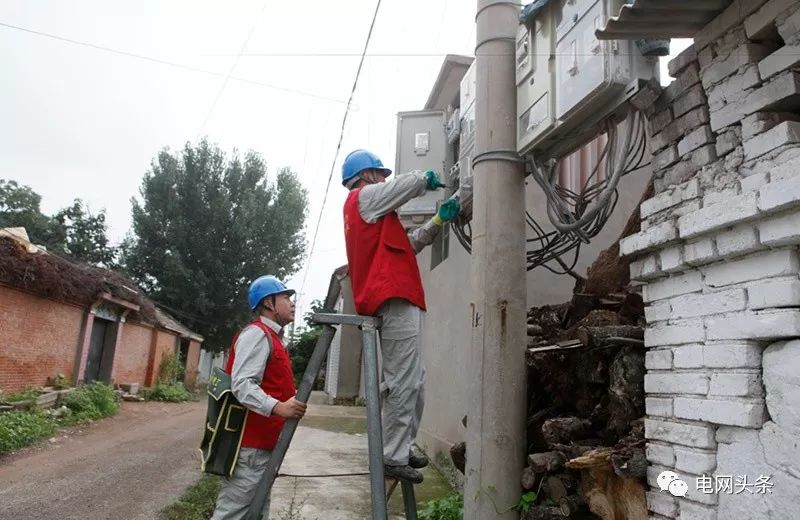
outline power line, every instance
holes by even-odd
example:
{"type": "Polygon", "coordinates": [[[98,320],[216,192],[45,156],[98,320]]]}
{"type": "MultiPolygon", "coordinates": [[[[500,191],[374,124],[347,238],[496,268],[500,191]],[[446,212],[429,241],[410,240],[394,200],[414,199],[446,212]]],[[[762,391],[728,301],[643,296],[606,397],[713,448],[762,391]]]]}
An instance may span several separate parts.
{"type": "MultiPolygon", "coordinates": [[[[18,26],[2,22],[0,22],[0,27],[3,27],[51,39],[80,46],[137,59],[185,70],[225,78],[226,74],[166,60],[143,55],[64,37],[18,26]]],[[[288,88],[240,77],[230,76],[229,79],[270,89],[323,100],[341,104],[346,103],[342,100],[336,99],[316,94],[288,88]]]]}
{"type": "Polygon", "coordinates": [[[223,82],[214,99],[205,118],[202,123],[198,132],[198,140],[200,135],[211,117],[217,104],[231,77],[233,72],[238,64],[262,15],[268,2],[265,0],[262,5],[262,7],[258,14],[254,19],[249,31],[243,42],[238,54],[225,77],[223,82]]]}
{"type": "Polygon", "coordinates": [[[319,214],[311,246],[301,287],[300,293],[303,294],[305,285],[313,254],[322,218],[334,171],[335,166],[342,144],[347,117],[350,111],[351,105],[357,86],[377,17],[382,0],[378,0],[376,6],[359,64],[343,118],[338,142],[332,163],[321,208],[319,214]]]}

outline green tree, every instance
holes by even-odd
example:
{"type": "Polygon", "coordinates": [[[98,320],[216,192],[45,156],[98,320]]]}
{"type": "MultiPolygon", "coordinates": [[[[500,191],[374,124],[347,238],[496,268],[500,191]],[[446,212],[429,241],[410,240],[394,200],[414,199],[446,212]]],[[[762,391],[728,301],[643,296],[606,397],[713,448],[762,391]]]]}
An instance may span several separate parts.
{"type": "Polygon", "coordinates": [[[321,326],[313,322],[313,314],[317,312],[321,312],[323,308],[323,302],[319,300],[314,300],[311,304],[311,310],[304,315],[304,324],[293,330],[292,336],[290,341],[289,352],[296,384],[299,385],[322,330],[321,326]]]}
{"type": "Polygon", "coordinates": [[[62,245],[62,251],[73,258],[92,264],[108,266],[112,265],[116,253],[114,248],[108,244],[105,209],[93,216],[81,199],[75,199],[72,206],[62,209],[52,217],[53,234],[57,236],[62,245]]]}
{"type": "Polygon", "coordinates": [[[182,321],[205,336],[205,348],[216,351],[227,348],[233,334],[248,318],[246,294],[248,283],[260,275],[269,273],[284,278],[297,271],[305,250],[304,224],[307,210],[307,194],[294,173],[287,169],[280,170],[273,181],[268,178],[264,161],[256,152],[248,152],[242,160],[235,151],[229,159],[219,148],[204,140],[195,146],[187,143],[182,152],[173,154],[166,149],[160,152],[145,175],[140,189],[141,201],[132,200],[133,232],[123,244],[121,259],[123,266],[156,300],[175,312],[182,321]]]}
{"type": "Polygon", "coordinates": [[[24,227],[33,243],[44,245],[49,248],[62,246],[58,236],[53,233],[52,220],[40,211],[41,196],[32,190],[29,186],[19,185],[16,181],[0,179],[0,228],[11,227],[24,227]]]}

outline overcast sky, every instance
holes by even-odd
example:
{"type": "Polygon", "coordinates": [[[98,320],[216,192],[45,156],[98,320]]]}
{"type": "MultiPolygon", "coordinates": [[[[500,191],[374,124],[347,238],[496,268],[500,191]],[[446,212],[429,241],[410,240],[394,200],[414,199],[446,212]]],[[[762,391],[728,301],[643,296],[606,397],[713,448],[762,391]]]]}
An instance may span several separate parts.
{"type": "MultiPolygon", "coordinates": [[[[284,165],[297,172],[311,195],[307,231],[310,246],[334,157],[343,116],[376,2],[371,0],[289,2],[274,0],[201,1],[197,0],[149,0],[122,2],[79,0],[1,0],[0,23],[19,27],[0,26],[0,178],[17,180],[42,195],[42,209],[48,215],[82,197],[93,211],[107,209],[110,240],[117,244],[130,228],[130,198],[137,197],[141,180],[155,154],[164,146],[177,150],[204,135],[227,151],[253,149],[264,156],[271,174],[284,165]],[[26,32],[20,28],[140,56],[125,55],[26,32]]],[[[396,112],[423,108],[445,54],[474,54],[476,0],[383,0],[348,121],[313,255],[289,283],[299,291],[308,266],[304,292],[299,298],[299,318],[313,299],[323,298],[333,269],[345,263],[341,215],[345,192],[338,182],[341,161],[351,149],[362,147],[376,151],[388,166],[394,167],[396,112]]]]}

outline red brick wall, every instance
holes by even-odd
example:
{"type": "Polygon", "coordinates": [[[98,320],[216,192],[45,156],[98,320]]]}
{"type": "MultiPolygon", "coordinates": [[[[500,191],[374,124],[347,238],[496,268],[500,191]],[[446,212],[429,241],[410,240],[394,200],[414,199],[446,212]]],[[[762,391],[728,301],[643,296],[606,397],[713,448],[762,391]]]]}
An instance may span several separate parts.
{"type": "Polygon", "coordinates": [[[41,386],[46,384],[48,378],[62,372],[68,378],[73,379],[73,369],[81,333],[81,327],[86,311],[77,307],[41,298],[0,285],[0,391],[8,393],[23,389],[27,386],[41,386]]]}
{"type": "Polygon", "coordinates": [[[189,388],[193,388],[196,383],[197,371],[198,371],[200,355],[200,343],[191,339],[189,346],[186,363],[185,372],[185,377],[184,382],[189,388]]]}
{"type": "Polygon", "coordinates": [[[146,386],[151,386],[156,383],[158,377],[158,373],[161,360],[164,355],[168,353],[176,353],[176,341],[177,335],[163,330],[156,330],[155,337],[155,345],[153,351],[153,355],[148,366],[148,376],[146,382],[146,386]]]}
{"type": "Polygon", "coordinates": [[[115,362],[113,372],[114,382],[118,384],[129,383],[138,383],[144,386],[146,377],[151,343],[154,328],[133,322],[127,322],[123,325],[121,342],[115,355],[115,362]]]}

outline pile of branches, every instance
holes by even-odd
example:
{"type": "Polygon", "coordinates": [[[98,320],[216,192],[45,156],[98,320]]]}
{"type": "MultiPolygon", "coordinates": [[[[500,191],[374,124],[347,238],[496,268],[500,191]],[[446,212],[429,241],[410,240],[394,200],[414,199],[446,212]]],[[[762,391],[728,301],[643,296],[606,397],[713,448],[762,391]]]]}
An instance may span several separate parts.
{"type": "Polygon", "coordinates": [[[105,269],[75,262],[48,253],[29,253],[21,243],[9,237],[0,237],[0,283],[42,297],[83,307],[90,307],[102,293],[108,293],[115,297],[138,305],[141,309],[131,316],[132,320],[153,324],[157,323],[155,305],[139,291],[135,283],[120,273],[105,269]]]}

